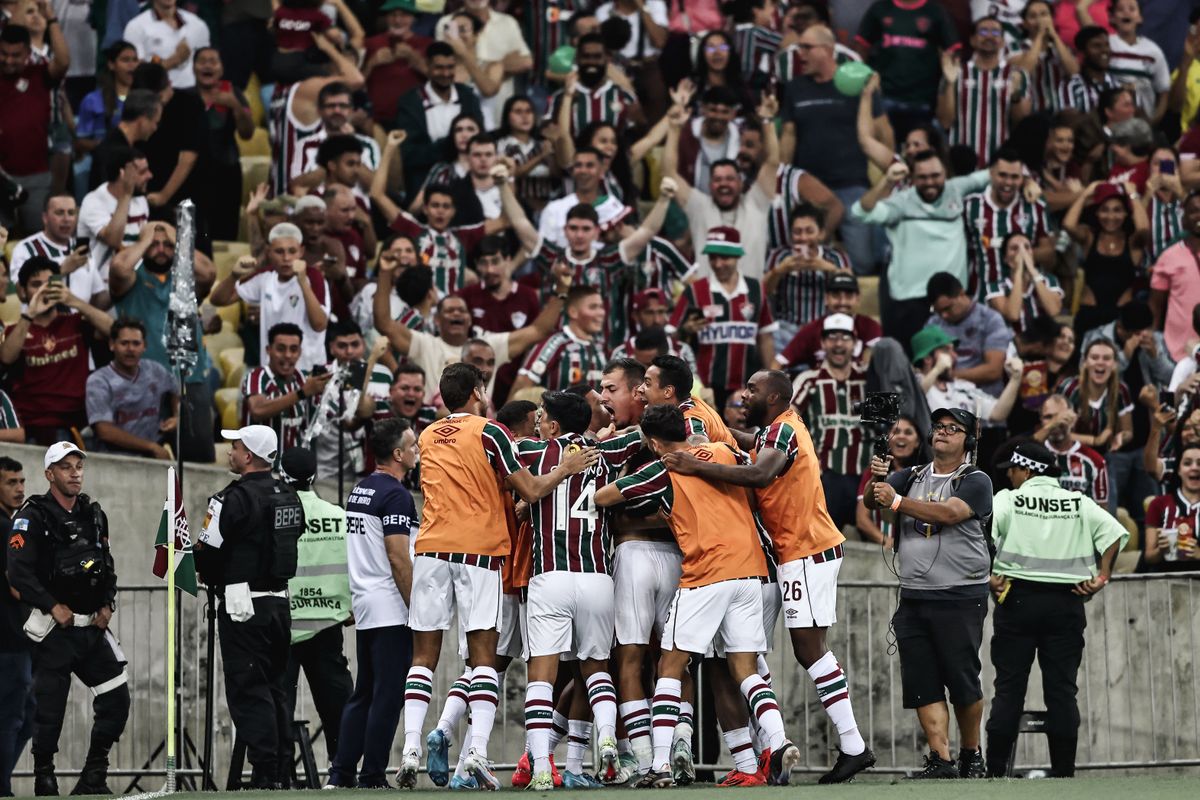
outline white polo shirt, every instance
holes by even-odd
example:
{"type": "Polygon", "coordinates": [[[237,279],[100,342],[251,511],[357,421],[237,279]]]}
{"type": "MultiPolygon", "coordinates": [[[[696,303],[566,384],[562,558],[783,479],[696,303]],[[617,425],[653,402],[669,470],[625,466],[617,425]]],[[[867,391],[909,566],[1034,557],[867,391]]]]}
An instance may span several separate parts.
{"type": "MultiPolygon", "coordinates": [[[[197,50],[210,45],[210,34],[207,24],[197,15],[182,9],[177,9],[175,25],[159,18],[152,6],[129,21],[124,28],[124,39],[134,45],[140,60],[149,62],[154,56],[164,60],[173,56],[180,42],[186,41],[193,57],[197,50]]],[[[191,55],[180,64],[169,71],[170,82],[177,89],[193,88],[195,81],[191,55]]]]}

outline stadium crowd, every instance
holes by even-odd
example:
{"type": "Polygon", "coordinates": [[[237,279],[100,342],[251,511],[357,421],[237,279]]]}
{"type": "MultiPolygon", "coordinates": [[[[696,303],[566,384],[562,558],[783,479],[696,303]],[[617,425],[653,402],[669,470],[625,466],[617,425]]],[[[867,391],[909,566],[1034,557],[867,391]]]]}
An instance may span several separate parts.
{"type": "MultiPolygon", "coordinates": [[[[761,658],[782,603],[794,650],[841,736],[830,781],[845,780],[874,761],[856,726],[840,665],[825,644],[845,536],[893,547],[904,514],[934,527],[990,516],[968,501],[953,520],[917,507],[891,471],[956,458],[979,469],[940,488],[967,499],[1018,485],[1013,470],[1047,476],[1105,509],[1134,539],[1141,571],[1191,570],[1200,556],[1200,11],[1161,8],[1147,21],[1137,0],[875,0],[832,11],[823,0],[357,0],[199,3],[2,0],[0,7],[0,212],[6,243],[0,269],[0,441],[201,462],[283,467],[286,453],[308,447],[316,463],[293,483],[331,480],[347,486],[347,525],[380,537],[379,552],[349,553],[358,628],[412,628],[404,686],[362,669],[362,652],[402,646],[382,635],[360,642],[360,685],[329,705],[333,730],[362,751],[389,722],[366,711],[381,702],[405,720],[400,785],[413,785],[423,742],[444,784],[447,737],[469,708],[472,726],[454,781],[489,783],[486,749],[503,665],[528,656],[526,781],[546,789],[554,745],[568,739],[567,779],[579,782],[594,714],[603,781],[688,782],[692,706],[687,654],[715,653],[727,662],[718,708],[737,783],[785,782],[793,756],[761,658]],[[454,585],[468,666],[429,739],[424,722],[447,609],[420,601],[454,585]],[[199,363],[180,377],[167,354],[168,313],[180,266],[192,270],[198,306],[199,363]],[[884,466],[872,463],[873,433],[857,407],[877,390],[902,394],[884,466]],[[481,515],[515,515],[496,542],[445,532],[475,497],[495,500],[481,515]],[[588,591],[618,600],[571,628],[521,632],[523,615],[589,609],[588,591]],[[670,599],[673,590],[724,586],[709,603],[766,607],[766,625],[670,599]],[[685,531],[715,523],[747,535],[724,552],[685,531]],[[194,210],[196,252],[177,252],[177,211],[186,200],[194,210]],[[480,607],[477,575],[503,565],[500,605],[480,607]],[[380,472],[423,496],[424,508],[409,510],[380,472]],[[469,458],[451,450],[463,427],[484,446],[469,458]],[[373,590],[388,592],[371,624],[358,605],[373,590]],[[661,634],[663,654],[651,676],[641,666],[661,634]],[[381,542],[414,534],[413,558],[381,542]],[[1187,36],[1157,43],[1139,30],[1181,30],[1187,36]],[[665,623],[690,613],[686,634],[665,623]],[[754,487],[752,508],[732,485],[754,487]]],[[[955,761],[922,716],[931,747],[925,777],[985,774],[977,733],[955,761]]],[[[334,758],[334,785],[384,783],[383,764],[334,758]]],[[[1075,582],[1098,592],[1113,565],[1103,558],[1075,582]]],[[[987,590],[984,572],[950,579],[953,589],[987,590]]],[[[21,504],[1,492],[7,517],[21,504]]]]}

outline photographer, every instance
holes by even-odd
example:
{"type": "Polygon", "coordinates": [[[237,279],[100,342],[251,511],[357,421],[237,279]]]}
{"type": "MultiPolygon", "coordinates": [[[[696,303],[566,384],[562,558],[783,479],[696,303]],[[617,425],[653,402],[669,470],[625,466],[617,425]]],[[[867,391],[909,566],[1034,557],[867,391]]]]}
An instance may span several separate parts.
{"type": "Polygon", "coordinates": [[[870,510],[889,509],[896,514],[895,545],[899,559],[900,601],[892,623],[900,654],[904,708],[915,708],[931,749],[923,769],[910,777],[914,779],[984,777],[985,766],[980,748],[980,726],[983,708],[979,651],[987,605],[990,558],[984,526],[991,514],[992,490],[990,478],[971,463],[970,454],[976,448],[977,420],[972,413],[956,408],[933,411],[930,439],[933,463],[889,474],[889,459],[871,458],[872,479],[863,492],[864,505],[870,510]],[[949,756],[947,688],[962,739],[957,765],[949,756]]]}

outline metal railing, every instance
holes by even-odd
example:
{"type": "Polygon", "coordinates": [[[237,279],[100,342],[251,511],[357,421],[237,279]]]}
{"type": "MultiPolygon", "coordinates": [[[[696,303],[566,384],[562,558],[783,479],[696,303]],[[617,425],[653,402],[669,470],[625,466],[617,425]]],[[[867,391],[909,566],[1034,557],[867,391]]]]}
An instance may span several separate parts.
{"type": "MultiPolygon", "coordinates": [[[[1087,605],[1087,642],[1078,679],[1080,703],[1079,770],[1200,766],[1200,658],[1196,633],[1200,620],[1198,573],[1118,576],[1087,605]]],[[[847,675],[859,728],[879,758],[876,771],[900,773],[915,766],[926,747],[914,713],[902,708],[899,662],[891,645],[890,622],[898,598],[895,583],[846,580],[839,585],[839,622],[830,630],[829,643],[847,675]]],[[[126,732],[112,753],[113,790],[154,790],[163,774],[165,586],[158,584],[122,587],[113,625],[127,656],[132,706],[126,732]]],[[[768,662],[788,733],[804,754],[799,770],[820,773],[831,766],[837,739],[806,672],[795,662],[785,628],[780,623],[768,662]]],[[[200,774],[199,754],[203,753],[206,639],[205,599],[180,599],[180,717],[187,736],[180,744],[180,776],[193,779],[200,774]]],[[[500,769],[511,767],[523,752],[525,665],[516,660],[506,674],[490,753],[500,769]]],[[[75,680],[67,710],[56,763],[60,776],[76,775],[86,752],[91,719],[91,695],[75,680]]],[[[702,674],[697,682],[697,768],[721,771],[731,766],[719,736],[702,674]]],[[[214,781],[223,787],[235,732],[227,713],[218,646],[215,667],[214,781]]],[[[435,725],[445,693],[461,671],[455,632],[447,633],[426,728],[435,725]]],[[[1018,769],[1043,766],[1050,761],[1043,737],[1022,736],[1018,748],[1018,769]]],[[[991,695],[993,677],[989,649],[992,616],[989,612],[982,655],[985,702],[991,695]]],[[[1024,707],[1042,709],[1040,673],[1034,666],[1024,707]]],[[[317,723],[303,678],[295,717],[317,723]]],[[[32,773],[31,756],[26,752],[14,777],[26,781],[32,773]]],[[[327,766],[323,738],[314,737],[318,765],[327,766]]],[[[354,671],[353,628],[347,628],[346,651],[354,671]]],[[[398,763],[403,736],[396,735],[391,763],[398,763]]],[[[31,788],[18,781],[16,791],[31,788]]]]}

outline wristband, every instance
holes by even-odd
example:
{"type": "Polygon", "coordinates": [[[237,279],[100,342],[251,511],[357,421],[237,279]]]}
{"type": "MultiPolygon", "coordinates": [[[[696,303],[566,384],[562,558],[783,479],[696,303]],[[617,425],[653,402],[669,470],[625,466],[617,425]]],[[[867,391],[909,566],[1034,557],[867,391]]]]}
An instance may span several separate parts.
{"type": "Polygon", "coordinates": [[[1108,576],[1100,574],[1094,579],[1102,585],[1106,585],[1109,580],[1108,576]]]}
{"type": "Polygon", "coordinates": [[[897,493],[894,498],[890,506],[891,511],[898,511],[900,505],[903,497],[897,493]]]}

